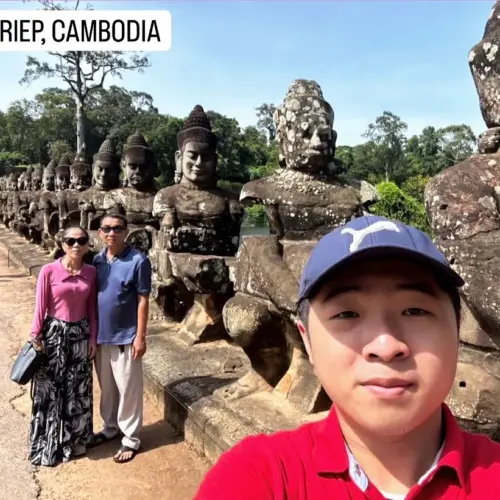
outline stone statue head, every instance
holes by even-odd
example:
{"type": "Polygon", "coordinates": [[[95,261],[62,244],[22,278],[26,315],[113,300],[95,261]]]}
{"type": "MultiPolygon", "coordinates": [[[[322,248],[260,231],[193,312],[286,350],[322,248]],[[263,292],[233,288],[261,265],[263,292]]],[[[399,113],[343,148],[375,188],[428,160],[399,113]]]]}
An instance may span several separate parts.
{"type": "Polygon", "coordinates": [[[24,190],[31,190],[32,186],[33,166],[29,165],[24,175],[25,175],[24,180],[24,190]]]}
{"type": "Polygon", "coordinates": [[[178,135],[177,139],[178,143],[178,150],[175,154],[176,168],[176,176],[186,180],[198,186],[205,187],[209,187],[215,185],[217,181],[216,171],[217,163],[217,137],[212,131],[211,124],[202,106],[196,105],[184,123],[182,131],[178,135]]]}
{"type": "Polygon", "coordinates": [[[50,191],[54,191],[55,187],[55,172],[56,164],[55,160],[51,160],[48,165],[44,168],[43,173],[42,182],[43,188],[50,191]]]}
{"type": "Polygon", "coordinates": [[[82,191],[89,188],[92,182],[92,168],[90,164],[86,158],[84,153],[81,150],[76,156],[73,162],[70,166],[70,187],[79,191],[82,191]]]}
{"type": "Polygon", "coordinates": [[[9,175],[8,184],[8,190],[11,191],[18,191],[18,180],[20,176],[19,172],[14,171],[9,175]]]}
{"type": "Polygon", "coordinates": [[[17,189],[21,191],[25,190],[25,179],[26,175],[25,172],[22,172],[18,178],[17,181],[17,189]]]}
{"type": "Polygon", "coordinates": [[[323,96],[321,88],[315,81],[300,79],[292,82],[288,90],[282,105],[277,108],[274,115],[274,120],[276,127],[276,136],[280,153],[280,163],[281,167],[313,173],[335,166],[333,162],[337,133],[333,130],[334,116],[333,109],[323,96]]]}
{"type": "Polygon", "coordinates": [[[70,174],[71,158],[68,153],[62,156],[55,170],[55,186],[57,191],[61,191],[69,188],[70,180],[70,174]]]}
{"type": "Polygon", "coordinates": [[[42,185],[43,173],[43,169],[41,165],[36,165],[33,171],[31,178],[31,190],[34,191],[41,189],[42,185]]]}
{"type": "Polygon", "coordinates": [[[127,186],[139,190],[147,189],[153,186],[156,169],[154,154],[148,145],[144,137],[140,132],[136,132],[128,138],[124,149],[123,160],[125,177],[127,186]]]}
{"type": "Polygon", "coordinates": [[[92,171],[93,182],[97,189],[104,190],[109,190],[117,188],[119,185],[120,167],[120,158],[117,154],[115,145],[110,139],[106,139],[101,145],[98,152],[94,155],[93,159],[94,161],[92,171]]]}

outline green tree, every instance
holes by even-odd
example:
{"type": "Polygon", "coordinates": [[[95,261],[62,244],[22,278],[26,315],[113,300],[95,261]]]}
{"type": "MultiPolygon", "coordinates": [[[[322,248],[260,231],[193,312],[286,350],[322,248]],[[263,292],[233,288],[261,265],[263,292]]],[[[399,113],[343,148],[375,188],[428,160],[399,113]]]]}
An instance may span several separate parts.
{"type": "Polygon", "coordinates": [[[276,106],[271,103],[264,103],[255,108],[258,120],[257,122],[257,126],[260,130],[264,130],[268,134],[268,138],[270,142],[274,141],[276,134],[276,129],[273,116],[276,110],[276,106]]]}
{"type": "MultiPolygon", "coordinates": [[[[79,151],[85,143],[86,137],[86,122],[85,118],[87,104],[97,90],[103,88],[106,78],[111,76],[121,78],[123,73],[129,71],[142,71],[150,65],[148,57],[134,53],[114,52],[93,52],[73,51],[63,52],[49,51],[48,54],[54,57],[54,63],[43,62],[32,56],[28,56],[24,75],[20,82],[22,84],[29,84],[41,78],[58,79],[63,81],[71,92],[74,98],[76,106],[76,145],[79,151]]],[[[39,0],[45,10],[67,10],[62,5],[50,0],[39,0]]],[[[75,11],[79,6],[79,2],[76,2],[75,11]]]]}
{"type": "Polygon", "coordinates": [[[401,120],[401,118],[388,111],[384,111],[382,115],[376,118],[374,123],[369,124],[364,136],[376,146],[373,150],[373,160],[374,166],[377,170],[377,174],[382,175],[385,181],[392,180],[399,171],[403,170],[406,164],[405,152],[407,140],[405,133],[407,129],[407,124],[401,120]]]}
{"type": "Polygon", "coordinates": [[[431,232],[425,211],[424,204],[404,192],[393,182],[383,182],[377,185],[377,190],[380,195],[380,200],[370,207],[370,211],[375,214],[398,220],[402,222],[416,227],[430,234],[431,232]]]}

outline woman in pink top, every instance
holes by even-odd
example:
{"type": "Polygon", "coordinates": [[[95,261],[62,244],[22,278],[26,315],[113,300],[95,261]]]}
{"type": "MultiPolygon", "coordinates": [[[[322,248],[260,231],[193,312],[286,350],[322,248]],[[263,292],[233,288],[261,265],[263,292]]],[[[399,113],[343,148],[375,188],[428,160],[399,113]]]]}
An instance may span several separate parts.
{"type": "Polygon", "coordinates": [[[42,267],[37,281],[36,304],[31,336],[37,346],[45,351],[48,361],[33,378],[33,402],[30,435],[30,462],[35,465],[53,466],[62,461],[84,454],[93,430],[93,417],[92,362],[96,349],[96,272],[94,267],[83,263],[82,259],[89,248],[89,234],[79,226],[66,229],[63,238],[64,257],[42,267]]]}

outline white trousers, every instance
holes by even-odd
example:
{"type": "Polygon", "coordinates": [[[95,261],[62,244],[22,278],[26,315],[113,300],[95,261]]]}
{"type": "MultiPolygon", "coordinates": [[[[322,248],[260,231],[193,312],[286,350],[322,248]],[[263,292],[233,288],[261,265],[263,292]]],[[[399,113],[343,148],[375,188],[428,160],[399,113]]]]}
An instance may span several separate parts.
{"type": "Polygon", "coordinates": [[[120,431],[123,435],[122,445],[138,450],[140,446],[139,436],[143,425],[143,405],[144,393],[142,359],[134,360],[132,356],[132,344],[123,346],[107,345],[103,344],[98,346],[96,357],[96,371],[101,391],[100,411],[104,424],[102,432],[108,439],[114,436],[120,431]]]}

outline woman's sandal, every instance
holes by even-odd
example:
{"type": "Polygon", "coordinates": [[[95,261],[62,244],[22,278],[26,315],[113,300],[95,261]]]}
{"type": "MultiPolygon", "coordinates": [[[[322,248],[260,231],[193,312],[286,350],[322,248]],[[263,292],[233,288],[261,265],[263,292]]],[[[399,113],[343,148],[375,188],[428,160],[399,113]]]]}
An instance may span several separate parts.
{"type": "Polygon", "coordinates": [[[87,448],[92,448],[100,445],[107,442],[112,441],[119,437],[119,433],[116,434],[116,435],[109,438],[105,436],[102,432],[98,432],[98,433],[93,435],[90,442],[88,443],[87,448]]]}
{"type": "Polygon", "coordinates": [[[117,463],[121,464],[129,462],[134,459],[139,450],[136,450],[124,445],[123,444],[113,458],[114,462],[117,463]],[[121,459],[122,455],[126,453],[130,453],[130,457],[123,459],[121,459]]]}

